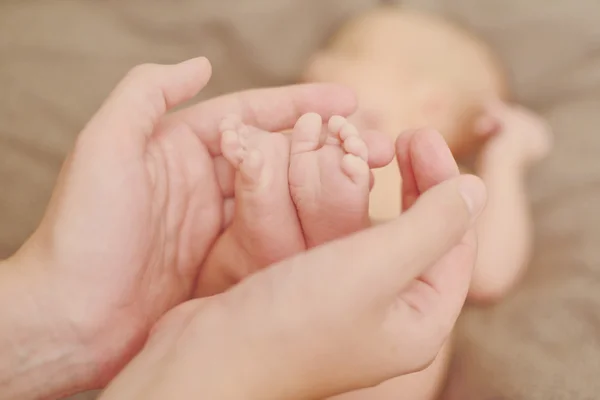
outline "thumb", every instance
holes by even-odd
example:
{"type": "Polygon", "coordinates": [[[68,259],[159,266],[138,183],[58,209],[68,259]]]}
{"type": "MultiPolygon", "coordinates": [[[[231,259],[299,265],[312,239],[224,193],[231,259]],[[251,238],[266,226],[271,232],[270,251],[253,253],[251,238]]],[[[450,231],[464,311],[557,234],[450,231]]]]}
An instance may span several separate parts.
{"type": "Polygon", "coordinates": [[[337,281],[337,287],[350,287],[361,293],[360,299],[384,299],[394,298],[416,278],[441,258],[460,242],[484,206],[486,197],[485,188],[480,179],[473,176],[461,176],[442,183],[430,189],[420,197],[412,208],[393,221],[379,225],[346,238],[317,248],[313,251],[297,257],[297,262],[302,264],[307,274],[316,274],[337,281]]]}
{"type": "Polygon", "coordinates": [[[173,65],[144,64],[133,68],[114,90],[100,109],[83,131],[81,136],[88,137],[107,138],[114,147],[114,139],[118,139],[120,144],[129,139],[133,140],[137,144],[144,143],[153,132],[161,117],[169,110],[194,97],[207,83],[211,76],[211,66],[207,58],[201,57],[173,65]]]}

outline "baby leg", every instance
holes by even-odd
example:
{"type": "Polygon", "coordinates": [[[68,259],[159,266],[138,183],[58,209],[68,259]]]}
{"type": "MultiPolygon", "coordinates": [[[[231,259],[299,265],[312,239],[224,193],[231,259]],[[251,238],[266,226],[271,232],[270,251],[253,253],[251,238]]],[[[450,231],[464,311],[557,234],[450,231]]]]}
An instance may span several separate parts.
{"type": "Polygon", "coordinates": [[[233,218],[230,225],[215,245],[201,273],[197,294],[203,296],[218,293],[259,269],[306,249],[295,207],[290,196],[288,180],[289,152],[289,140],[282,134],[263,131],[243,124],[238,117],[232,116],[225,119],[221,125],[222,139],[221,147],[223,155],[235,170],[235,205],[233,218]]]}
{"type": "Polygon", "coordinates": [[[368,149],[355,127],[342,117],[333,117],[324,129],[320,116],[314,114],[306,114],[299,119],[292,133],[289,177],[290,191],[298,213],[308,247],[312,247],[337,238],[353,233],[370,225],[368,212],[370,181],[370,170],[367,163],[368,149]]]}

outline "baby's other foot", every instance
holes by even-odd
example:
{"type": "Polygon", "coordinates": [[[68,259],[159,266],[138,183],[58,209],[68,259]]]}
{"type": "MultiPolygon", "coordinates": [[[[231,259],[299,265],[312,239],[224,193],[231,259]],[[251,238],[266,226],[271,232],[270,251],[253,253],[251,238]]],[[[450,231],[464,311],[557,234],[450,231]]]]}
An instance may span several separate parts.
{"type": "Polygon", "coordinates": [[[290,195],[287,171],[289,164],[289,141],[283,134],[267,132],[250,126],[244,125],[237,116],[229,116],[220,125],[221,135],[221,146],[223,157],[235,168],[235,205],[232,222],[215,245],[201,273],[199,284],[199,295],[209,295],[223,290],[259,269],[304,250],[305,244],[295,207],[290,195]]]}
{"type": "Polygon", "coordinates": [[[299,119],[292,133],[289,175],[290,191],[297,210],[306,243],[310,247],[347,235],[369,226],[368,203],[369,205],[370,171],[368,164],[368,149],[355,127],[344,118],[339,116],[332,117],[325,129],[319,114],[306,114],[299,119]]]}
{"type": "Polygon", "coordinates": [[[492,159],[512,160],[517,163],[526,166],[539,161],[548,155],[552,147],[552,139],[551,130],[547,122],[541,117],[530,110],[518,105],[510,105],[503,102],[496,102],[488,106],[485,118],[489,122],[496,121],[497,128],[484,147],[482,157],[492,159]]]}

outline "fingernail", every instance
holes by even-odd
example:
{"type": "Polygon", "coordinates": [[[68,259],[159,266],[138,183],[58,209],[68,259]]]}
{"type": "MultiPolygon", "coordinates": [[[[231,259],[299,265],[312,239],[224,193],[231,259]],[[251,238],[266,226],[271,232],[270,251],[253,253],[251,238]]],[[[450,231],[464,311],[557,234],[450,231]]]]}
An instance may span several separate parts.
{"type": "Polygon", "coordinates": [[[473,221],[475,220],[481,213],[485,205],[487,196],[485,187],[482,181],[477,177],[470,175],[466,175],[460,178],[459,187],[459,192],[466,204],[473,221]]]}

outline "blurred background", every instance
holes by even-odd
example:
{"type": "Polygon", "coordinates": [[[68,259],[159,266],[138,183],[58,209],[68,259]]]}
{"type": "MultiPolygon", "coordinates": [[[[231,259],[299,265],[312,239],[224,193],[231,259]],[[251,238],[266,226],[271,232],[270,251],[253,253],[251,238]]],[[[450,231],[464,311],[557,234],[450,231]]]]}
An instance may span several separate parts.
{"type": "MultiPolygon", "coordinates": [[[[467,309],[459,325],[459,345],[450,380],[463,400],[595,399],[600,397],[600,185],[600,4],[599,0],[407,0],[394,3],[438,13],[475,31],[491,44],[509,68],[517,100],[541,113],[553,126],[556,147],[551,157],[535,170],[529,185],[536,222],[536,255],[523,285],[500,305],[485,309],[467,309]]],[[[171,63],[205,54],[213,63],[215,76],[201,98],[252,87],[294,83],[309,57],[343,21],[382,2],[372,0],[175,0],[168,1],[0,0],[0,257],[9,256],[27,238],[41,218],[60,167],[77,134],[119,79],[134,65],[145,62],[171,63]]]]}

